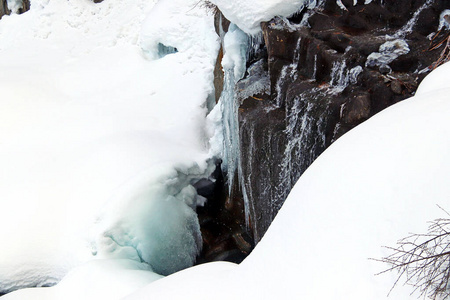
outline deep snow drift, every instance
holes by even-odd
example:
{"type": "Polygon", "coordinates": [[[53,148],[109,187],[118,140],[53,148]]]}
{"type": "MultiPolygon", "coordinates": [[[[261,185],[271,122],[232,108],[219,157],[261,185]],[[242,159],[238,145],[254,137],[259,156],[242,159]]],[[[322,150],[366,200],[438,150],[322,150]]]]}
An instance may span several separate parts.
{"type": "MultiPolygon", "coordinates": [[[[213,18],[192,1],[150,1],[146,0],[124,1],[112,0],[97,4],[87,1],[56,1],[34,0],[30,11],[22,15],[4,16],[0,22],[0,167],[0,292],[31,286],[45,286],[55,284],[72,268],[92,259],[126,259],[126,263],[106,263],[103,273],[132,269],[141,272],[151,270],[165,275],[192,265],[201,246],[201,237],[197,217],[194,211],[198,199],[193,183],[211,172],[208,136],[206,130],[207,98],[213,93],[212,78],[218,42],[213,25],[213,18]],[[178,52],[163,57],[156,46],[160,43],[176,48],[178,52]]],[[[144,275],[141,285],[160,277],[156,275],[144,275]]],[[[102,263],[86,265],[96,269],[102,263]]],[[[131,278],[131,287],[138,287],[131,278]]]]}

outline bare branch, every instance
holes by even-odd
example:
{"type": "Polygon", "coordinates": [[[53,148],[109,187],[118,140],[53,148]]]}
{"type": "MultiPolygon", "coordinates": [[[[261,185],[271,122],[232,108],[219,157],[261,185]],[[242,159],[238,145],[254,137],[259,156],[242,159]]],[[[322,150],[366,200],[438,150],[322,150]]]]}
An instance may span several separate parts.
{"type": "MultiPolygon", "coordinates": [[[[404,278],[406,284],[414,287],[413,293],[418,293],[420,297],[427,297],[434,300],[441,299],[450,299],[450,219],[441,218],[430,222],[427,234],[412,234],[405,238],[398,241],[396,247],[384,247],[393,252],[382,259],[373,259],[387,264],[391,266],[377,275],[393,271],[398,271],[398,276],[389,293],[395,288],[400,280],[404,278]]],[[[449,51],[450,41],[448,37],[445,51],[449,51]]],[[[446,215],[450,216],[448,212],[440,207],[446,215]]],[[[450,54],[446,53],[447,58],[450,54]]]]}

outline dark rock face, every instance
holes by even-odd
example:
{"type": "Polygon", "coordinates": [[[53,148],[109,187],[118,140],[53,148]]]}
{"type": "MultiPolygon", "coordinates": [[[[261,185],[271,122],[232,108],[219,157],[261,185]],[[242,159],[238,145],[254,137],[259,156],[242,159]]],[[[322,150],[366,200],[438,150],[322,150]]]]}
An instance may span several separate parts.
{"type": "Polygon", "coordinates": [[[413,95],[420,82],[438,59],[442,49],[431,49],[448,36],[448,32],[438,32],[439,18],[442,11],[450,7],[448,1],[428,0],[373,1],[365,6],[363,0],[353,7],[353,1],[342,1],[348,10],[341,9],[334,0],[326,0],[310,14],[308,21],[309,27],[299,25],[307,11],[301,12],[290,18],[276,18],[262,25],[264,39],[259,51],[249,61],[248,75],[236,86],[237,100],[241,103],[239,111],[242,168],[245,187],[249,201],[252,231],[256,242],[262,237],[296,181],[306,169],[330,144],[349,130],[385,108],[413,95]]]}
{"type": "Polygon", "coordinates": [[[253,240],[246,227],[244,219],[244,210],[242,197],[238,196],[232,197],[228,195],[227,188],[224,183],[224,178],[219,164],[213,175],[216,181],[203,180],[195,184],[196,189],[198,194],[204,197],[208,200],[204,207],[198,207],[197,212],[199,219],[203,241],[203,248],[200,255],[197,259],[197,264],[214,261],[227,261],[239,263],[250,253],[254,246],[253,240]]]}

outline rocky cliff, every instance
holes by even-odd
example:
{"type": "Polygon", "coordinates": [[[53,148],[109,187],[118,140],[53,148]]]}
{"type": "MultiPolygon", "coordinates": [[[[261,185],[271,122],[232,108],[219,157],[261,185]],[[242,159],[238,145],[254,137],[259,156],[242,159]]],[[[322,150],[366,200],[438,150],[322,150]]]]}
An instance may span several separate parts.
{"type": "MultiPolygon", "coordinates": [[[[249,218],[248,222],[249,230],[256,243],[260,240],[276,215],[294,184],[314,159],[337,139],[351,129],[387,107],[413,95],[419,83],[434,67],[448,55],[448,31],[442,22],[449,18],[444,11],[450,7],[448,1],[439,0],[359,1],[322,1],[312,10],[303,9],[289,18],[276,18],[261,24],[263,36],[251,38],[246,75],[235,87],[235,99],[239,105],[238,115],[240,144],[241,182],[234,180],[232,194],[227,201],[238,203],[248,199],[249,218]]],[[[216,91],[222,91],[223,74],[216,67],[216,91]]],[[[228,22],[218,13],[216,25],[220,25],[221,30],[226,30],[228,22]]],[[[245,223],[240,212],[240,223],[245,223]]],[[[218,66],[220,66],[221,52],[218,59],[218,66]]]]}

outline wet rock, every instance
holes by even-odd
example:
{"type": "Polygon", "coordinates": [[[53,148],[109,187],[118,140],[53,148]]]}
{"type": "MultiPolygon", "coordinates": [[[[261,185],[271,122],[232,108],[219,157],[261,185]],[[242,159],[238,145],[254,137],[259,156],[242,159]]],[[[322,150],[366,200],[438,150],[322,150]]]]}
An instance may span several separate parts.
{"type": "Polygon", "coordinates": [[[246,225],[245,220],[244,205],[242,195],[234,192],[234,196],[230,197],[228,191],[220,165],[218,160],[215,172],[212,174],[213,180],[203,179],[194,184],[198,194],[208,199],[203,207],[197,207],[197,213],[199,218],[200,228],[202,233],[203,245],[202,251],[197,259],[197,264],[221,260],[239,263],[251,252],[254,246],[253,238],[246,225]]]}
{"type": "Polygon", "coordinates": [[[370,117],[371,105],[370,95],[367,93],[363,93],[365,94],[356,95],[343,105],[342,109],[341,118],[344,123],[349,124],[359,124],[366,120],[370,117]]]}
{"type": "MultiPolygon", "coordinates": [[[[427,6],[424,0],[376,1],[364,6],[364,1],[358,1],[357,5],[353,5],[353,1],[342,1],[346,9],[339,7],[334,0],[329,0],[308,19],[309,27],[297,26],[303,12],[289,20],[277,18],[262,24],[266,54],[268,86],[263,92],[248,90],[246,84],[238,83],[240,108],[239,117],[241,140],[241,157],[247,195],[250,204],[252,229],[256,242],[262,237],[298,178],[322,151],[347,131],[389,106],[413,95],[418,84],[426,74],[418,71],[425,69],[436,61],[440,52],[432,47],[428,37],[433,33],[442,40],[446,33],[437,33],[438,19],[446,1],[436,1],[427,6]],[[419,30],[408,30],[407,24],[415,16],[419,17],[415,21],[427,18],[426,25],[419,30]],[[366,67],[369,56],[375,57],[377,52],[382,60],[366,67]],[[389,48],[392,43],[400,47],[389,48]]],[[[248,83],[265,76],[248,74],[244,81],[248,83]]]]}
{"type": "MultiPolygon", "coordinates": [[[[236,177],[230,196],[226,187],[216,194],[199,213],[204,239],[204,249],[200,262],[224,259],[233,261],[242,259],[263,236],[298,178],[315,159],[338,138],[362,122],[389,106],[413,95],[419,83],[434,66],[442,50],[434,47],[448,36],[446,29],[438,32],[439,15],[449,5],[443,0],[436,0],[427,6],[425,0],[373,1],[366,5],[360,0],[353,6],[353,0],[341,0],[347,9],[340,8],[334,0],[325,0],[322,7],[315,8],[308,20],[309,26],[303,27],[299,26],[307,12],[303,10],[289,18],[277,18],[261,24],[263,38],[259,45],[252,45],[254,50],[248,59],[246,76],[235,86],[236,100],[239,104],[240,157],[243,176],[243,186],[239,185],[236,177]],[[368,59],[373,53],[388,54],[390,43],[408,46],[398,48],[395,57],[384,57],[384,63],[367,64],[368,59]],[[244,191],[248,200],[250,219],[247,228],[244,210],[244,191]],[[417,25],[408,28],[410,19],[417,25]]],[[[222,89],[223,74],[218,62],[215,73],[216,100],[222,89]]],[[[216,19],[217,32],[221,34],[229,24],[222,17],[216,19]]]]}
{"type": "Polygon", "coordinates": [[[399,95],[402,94],[403,88],[402,84],[397,80],[395,80],[391,82],[391,89],[394,93],[399,95]]]}

